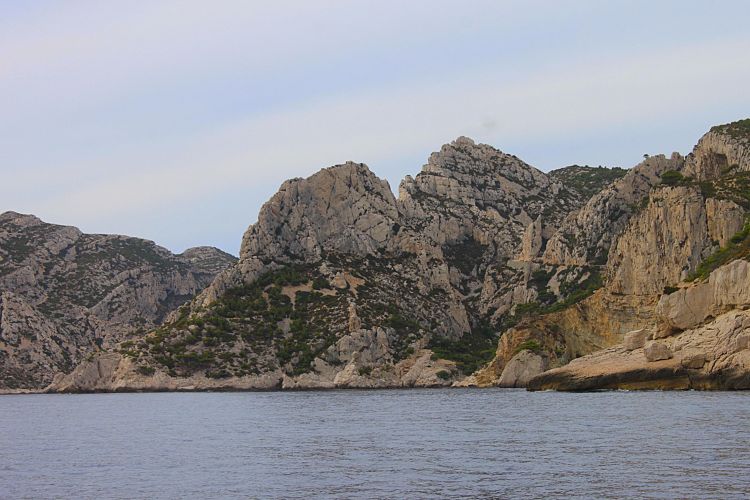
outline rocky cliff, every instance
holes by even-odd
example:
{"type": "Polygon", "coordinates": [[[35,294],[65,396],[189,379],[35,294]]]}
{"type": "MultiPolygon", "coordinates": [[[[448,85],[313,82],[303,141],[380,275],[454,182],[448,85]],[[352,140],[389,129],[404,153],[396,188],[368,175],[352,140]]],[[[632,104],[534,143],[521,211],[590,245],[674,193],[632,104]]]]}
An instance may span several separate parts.
{"type": "Polygon", "coordinates": [[[574,391],[602,389],[750,389],[750,263],[744,260],[736,260],[713,271],[707,282],[693,284],[663,297],[657,305],[658,322],[649,329],[636,330],[627,334],[624,343],[575,360],[568,365],[539,374],[528,382],[529,388],[536,390],[552,389],[574,391]]]}
{"type": "MultiPolygon", "coordinates": [[[[49,391],[272,389],[473,385],[573,389],[617,386],[618,380],[636,380],[644,388],[647,380],[671,380],[665,387],[682,386],[667,375],[685,341],[690,345],[687,365],[698,366],[697,350],[742,344],[744,296],[740,266],[745,261],[750,190],[745,121],[712,128],[689,155],[651,156],[630,170],[572,166],[545,174],[514,156],[462,137],[433,153],[420,172],[401,181],[398,196],[363,164],[350,162],[324,169],[307,178],[287,181],[261,209],[257,221],[243,235],[240,260],[220,273],[201,293],[168,315],[164,323],[105,346],[105,351],[82,362],[71,374],[57,377],[49,391]],[[630,372],[636,373],[602,382],[601,374],[630,372]],[[658,368],[657,372],[634,367],[634,360],[658,368]]],[[[713,379],[734,373],[726,387],[741,387],[744,357],[705,351],[705,359],[720,359],[718,371],[703,371],[700,387],[724,387],[713,379]]],[[[181,260],[201,262],[200,252],[185,253],[181,260]]],[[[24,312],[31,322],[36,315],[32,307],[24,312]]],[[[117,316],[110,307],[102,315],[117,316]]]]}
{"type": "MultiPolygon", "coordinates": [[[[386,182],[376,177],[365,165],[352,162],[324,169],[308,178],[288,180],[262,208],[257,221],[244,235],[239,263],[223,273],[187,307],[174,314],[171,321],[138,341],[122,343],[107,363],[113,375],[91,380],[90,373],[101,373],[87,365],[55,385],[53,390],[103,390],[240,387],[246,388],[377,387],[447,385],[466,376],[490,358],[504,318],[512,307],[545,293],[532,262],[567,214],[583,206],[600,176],[600,171],[588,176],[586,189],[554,179],[513,156],[462,137],[433,153],[420,173],[401,182],[397,199],[386,182]]],[[[569,289],[547,295],[550,302],[575,290],[581,275],[570,274],[569,289]]]]}
{"type": "Polygon", "coordinates": [[[210,248],[190,249],[179,257],[149,241],[121,236],[84,234],[76,228],[45,223],[33,216],[7,212],[0,215],[0,389],[41,388],[48,384],[55,374],[68,371],[93,352],[112,347],[129,336],[145,333],[163,320],[167,314],[192,297],[211,282],[218,271],[234,263],[236,259],[216,249],[210,248]]]}
{"type": "Polygon", "coordinates": [[[748,179],[747,147],[750,142],[750,129],[747,120],[710,129],[686,159],[682,169],[662,172],[662,182],[652,189],[642,209],[632,216],[622,234],[612,246],[607,267],[607,284],[603,293],[641,299],[642,320],[608,349],[581,358],[531,379],[528,387],[536,389],[581,390],[605,388],[664,388],[729,389],[750,388],[748,353],[745,338],[749,333],[745,310],[749,307],[747,261],[750,256],[750,186],[748,179]]]}

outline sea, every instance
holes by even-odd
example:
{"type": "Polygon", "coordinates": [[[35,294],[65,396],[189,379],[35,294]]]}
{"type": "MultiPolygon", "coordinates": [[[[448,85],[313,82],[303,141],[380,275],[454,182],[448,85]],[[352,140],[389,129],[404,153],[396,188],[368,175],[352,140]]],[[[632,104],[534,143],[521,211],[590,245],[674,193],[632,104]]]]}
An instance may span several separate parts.
{"type": "Polygon", "coordinates": [[[392,498],[396,499],[449,498],[750,498],[750,393],[714,392],[626,392],[562,393],[499,389],[412,389],[404,390],[350,390],[286,392],[150,393],[65,395],[0,395],[0,498],[172,499],[267,498],[392,498]]]}

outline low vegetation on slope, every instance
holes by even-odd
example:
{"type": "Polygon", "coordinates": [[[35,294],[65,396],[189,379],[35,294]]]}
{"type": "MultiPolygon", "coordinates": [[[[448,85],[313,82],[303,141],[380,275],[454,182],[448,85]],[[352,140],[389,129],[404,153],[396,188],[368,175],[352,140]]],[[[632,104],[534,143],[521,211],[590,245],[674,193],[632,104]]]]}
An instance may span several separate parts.
{"type": "Polygon", "coordinates": [[[735,138],[750,138],[750,119],[743,119],[728,124],[720,125],[711,128],[711,132],[720,132],[725,133],[735,138]]]}
{"type": "Polygon", "coordinates": [[[537,316],[561,311],[591,296],[595,291],[603,286],[602,277],[597,267],[585,267],[580,269],[569,268],[570,273],[576,271],[582,274],[582,279],[578,281],[562,281],[560,288],[561,297],[557,297],[547,288],[546,284],[553,273],[547,273],[542,269],[533,273],[530,284],[544,287],[538,297],[537,301],[517,305],[513,314],[504,321],[503,326],[508,327],[513,326],[526,316],[537,316]]]}
{"type": "Polygon", "coordinates": [[[703,280],[707,279],[711,272],[721,266],[734,260],[741,259],[750,260],[750,218],[749,216],[742,230],[735,234],[730,240],[729,244],[723,247],[704,260],[697,268],[687,279],[689,281],[703,280]]]}
{"type": "Polygon", "coordinates": [[[547,174],[553,179],[562,182],[566,187],[574,189],[586,199],[590,198],[599,192],[606,186],[623,177],[629,170],[617,167],[609,168],[600,166],[595,167],[572,165],[570,166],[551,171],[547,174]]]}
{"type": "Polygon", "coordinates": [[[694,179],[679,172],[672,170],[665,172],[661,175],[662,186],[693,186],[698,187],[705,198],[713,198],[733,201],[747,210],[750,210],[750,172],[743,171],[739,171],[737,165],[731,165],[724,169],[719,178],[698,182],[694,179]]]}
{"type": "Polygon", "coordinates": [[[458,340],[454,340],[438,337],[433,337],[428,347],[433,350],[435,357],[456,362],[457,367],[465,374],[471,374],[488,362],[494,357],[498,339],[496,331],[485,322],[458,340]]]}
{"type": "Polygon", "coordinates": [[[165,325],[146,336],[139,342],[121,343],[120,352],[135,359],[145,374],[158,367],[173,376],[187,376],[202,371],[208,376],[217,378],[252,375],[279,369],[292,376],[313,371],[314,358],[320,358],[335,367],[343,363],[330,348],[353,328],[382,328],[389,332],[388,340],[394,363],[414,353],[413,342],[426,335],[439,336],[437,331],[444,318],[444,292],[436,289],[426,297],[420,294],[414,283],[387,270],[398,263],[371,259],[355,259],[329,255],[325,264],[305,265],[288,265],[265,274],[251,284],[229,290],[208,307],[194,309],[191,314],[186,306],[176,321],[165,325]]]}

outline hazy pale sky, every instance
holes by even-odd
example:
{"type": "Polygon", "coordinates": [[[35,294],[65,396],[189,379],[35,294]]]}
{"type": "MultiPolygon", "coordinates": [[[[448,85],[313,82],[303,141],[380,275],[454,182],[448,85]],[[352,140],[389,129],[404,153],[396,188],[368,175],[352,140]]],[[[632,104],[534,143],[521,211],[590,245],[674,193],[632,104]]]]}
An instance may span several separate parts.
{"type": "Polygon", "coordinates": [[[243,231],[256,220],[259,208],[286,178],[310,175],[321,168],[349,160],[364,162],[395,189],[403,175],[417,173],[431,152],[462,134],[516,155],[544,171],[570,164],[633,166],[646,153],[689,152],[696,140],[712,125],[750,116],[750,1],[387,1],[348,1],[152,0],[140,2],[91,1],[0,1],[0,209],[32,213],[50,222],[77,226],[87,232],[119,233],[148,238],[177,252],[194,245],[214,245],[236,254],[243,231]]]}

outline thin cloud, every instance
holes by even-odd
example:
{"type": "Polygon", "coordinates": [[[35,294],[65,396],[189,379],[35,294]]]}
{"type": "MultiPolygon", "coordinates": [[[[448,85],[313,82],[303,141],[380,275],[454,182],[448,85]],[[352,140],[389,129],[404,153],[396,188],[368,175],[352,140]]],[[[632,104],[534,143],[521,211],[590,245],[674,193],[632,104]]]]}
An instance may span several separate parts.
{"type": "Polygon", "coordinates": [[[502,147],[502,140],[510,142],[536,134],[542,136],[553,133],[582,134],[604,126],[631,124],[661,116],[682,113],[685,108],[703,108],[715,105],[717,101],[742,99],[741,90],[731,83],[750,79],[750,67],[733,63],[750,51],[750,41],[729,40],[718,43],[640,55],[590,66],[568,68],[565,72],[541,70],[529,78],[504,85],[492,71],[461,76],[459,81],[435,83],[423,82],[404,88],[324,100],[304,108],[271,113],[231,125],[183,151],[160,155],[173,158],[169,164],[153,164],[148,171],[129,175],[127,165],[134,162],[149,165],[149,157],[111,160],[115,171],[125,172],[118,178],[109,178],[47,200],[39,207],[48,213],[67,205],[70,218],[99,221],[118,213],[147,213],[162,203],[187,203],[202,192],[216,192],[227,186],[278,183],[288,177],[309,175],[317,169],[348,160],[365,161],[377,172],[378,159],[417,150],[429,151],[462,133],[502,147]],[[496,126],[490,131],[483,125],[490,114],[496,126]],[[709,86],[714,90],[709,93],[702,91],[709,86]],[[718,52],[726,57],[711,58],[718,52]]]}

